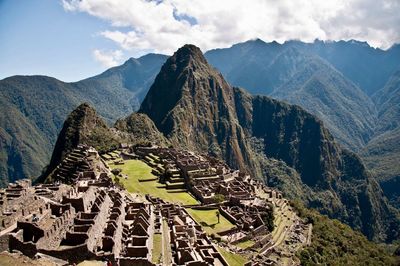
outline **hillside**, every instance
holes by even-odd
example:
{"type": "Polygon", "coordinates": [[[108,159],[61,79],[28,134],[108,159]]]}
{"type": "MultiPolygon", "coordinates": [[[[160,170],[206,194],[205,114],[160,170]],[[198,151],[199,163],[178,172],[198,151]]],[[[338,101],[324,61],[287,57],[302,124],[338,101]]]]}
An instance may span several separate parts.
{"type": "Polygon", "coordinates": [[[389,200],[400,209],[400,167],[398,163],[400,160],[400,104],[400,70],[392,76],[383,88],[374,94],[373,98],[378,108],[378,115],[379,119],[376,128],[374,137],[363,150],[361,154],[367,165],[375,174],[389,200]]]}
{"type": "Polygon", "coordinates": [[[341,148],[320,120],[299,107],[283,103],[264,96],[252,96],[243,90],[232,88],[217,71],[211,68],[197,47],[186,45],[177,51],[162,67],[141,106],[139,112],[147,114],[154,122],[158,129],[175,145],[189,149],[209,153],[225,160],[230,166],[249,171],[268,182],[268,177],[261,171],[264,158],[274,158],[282,161],[299,173],[303,187],[296,190],[299,194],[287,196],[292,197],[308,198],[307,204],[360,230],[371,239],[380,240],[389,240],[397,238],[399,223],[396,212],[388,205],[376,181],[369,176],[361,161],[356,155],[341,148]],[[254,146],[258,143],[258,151],[254,146]]]}
{"type": "Polygon", "coordinates": [[[296,254],[300,257],[301,265],[387,265],[398,265],[400,258],[393,256],[383,247],[368,241],[363,235],[358,232],[353,231],[350,227],[336,220],[332,220],[324,216],[313,210],[307,209],[297,201],[291,202],[298,211],[300,216],[313,223],[313,237],[311,245],[296,254]]]}
{"type": "Polygon", "coordinates": [[[87,103],[83,103],[76,108],[67,118],[57,139],[50,162],[45,172],[37,181],[39,182],[44,182],[46,178],[64,158],[66,154],[70,152],[80,144],[85,144],[93,147],[100,152],[104,152],[115,149],[119,147],[119,140],[113,133],[101,118],[97,115],[96,110],[87,103]]]}
{"type": "Polygon", "coordinates": [[[378,110],[378,114],[379,122],[375,131],[375,134],[378,135],[381,133],[389,131],[400,127],[400,68],[399,71],[395,72],[390,78],[383,88],[377,92],[373,95],[373,99],[376,105],[378,110]]]}
{"type": "Polygon", "coordinates": [[[387,50],[382,50],[378,48],[373,48],[366,42],[354,40],[344,41],[321,41],[317,40],[312,43],[304,43],[296,41],[290,41],[284,44],[288,46],[292,46],[317,55],[326,60],[345,76],[360,88],[368,95],[370,96],[383,87],[394,71],[398,70],[400,66],[399,60],[400,54],[396,45],[387,50]]]}
{"type": "MultiPolygon", "coordinates": [[[[271,93],[272,97],[284,100],[290,103],[299,105],[322,120],[326,126],[340,143],[354,151],[356,151],[367,144],[373,133],[376,119],[376,111],[373,102],[361,90],[325,61],[317,57],[303,54],[297,50],[290,48],[281,53],[276,59],[272,67],[276,64],[285,66],[296,65],[296,69],[289,74],[284,75],[288,81],[282,84],[271,93]],[[296,60],[296,64],[291,61],[296,60]]],[[[290,67],[284,67],[285,70],[290,67]]]]}
{"type": "MultiPolygon", "coordinates": [[[[378,112],[390,113],[368,98],[375,91],[374,100],[380,95],[378,91],[385,83],[398,64],[400,56],[398,44],[386,51],[371,48],[367,44],[355,41],[327,42],[316,41],[310,44],[294,41],[281,44],[276,42],[266,43],[258,39],[234,45],[230,48],[212,50],[206,53],[206,58],[223,73],[232,85],[244,87],[254,94],[267,94],[301,106],[321,119],[339,143],[354,151],[358,151],[364,148],[372,137],[377,135],[375,125],[381,119],[391,122],[390,117],[382,114],[378,120],[378,112]],[[354,60],[353,53],[364,60],[354,60]]],[[[137,109],[167,56],[153,54],[149,54],[140,58],[127,60],[123,65],[112,68],[97,76],[73,83],[65,83],[49,77],[37,76],[15,76],[0,81],[0,88],[2,107],[10,112],[2,112],[0,123],[0,142],[3,148],[1,155],[3,159],[0,168],[0,185],[5,185],[9,180],[39,175],[49,157],[58,133],[61,129],[63,120],[76,106],[83,102],[91,103],[109,124],[137,109]],[[25,121],[16,127],[16,121],[25,121]]]]}
{"type": "Polygon", "coordinates": [[[167,146],[171,143],[159,132],[151,119],[147,115],[138,113],[134,113],[124,118],[118,119],[113,127],[117,130],[117,135],[120,140],[125,143],[146,145],[151,144],[155,144],[161,146],[167,146]]]}
{"type": "Polygon", "coordinates": [[[290,41],[280,44],[274,41],[269,43],[258,39],[236,44],[229,48],[209,50],[205,55],[210,64],[218,68],[233,85],[247,88],[251,92],[269,94],[274,88],[276,84],[273,82],[269,83],[264,81],[271,79],[260,74],[265,72],[273,61],[276,55],[289,48],[294,48],[304,53],[316,56],[326,61],[357,86],[364,91],[366,95],[372,95],[383,87],[394,71],[398,70],[400,66],[399,60],[400,58],[399,45],[395,45],[386,51],[369,46],[368,43],[353,40],[345,41],[324,41],[316,40],[311,43],[306,43],[299,41],[290,41]],[[244,73],[239,70],[246,70],[244,73]]]}
{"type": "MultiPolygon", "coordinates": [[[[300,42],[289,42],[281,45],[275,42],[266,43],[258,39],[238,44],[226,49],[212,50],[206,53],[206,58],[225,75],[232,85],[246,88],[253,94],[271,95],[272,97],[287,101],[301,106],[324,121],[326,125],[341,144],[354,151],[361,149],[369,140],[373,132],[374,123],[376,118],[376,111],[373,103],[362,89],[355,85],[355,80],[349,79],[344,72],[340,73],[331,63],[328,57],[322,57],[315,46],[322,45],[318,43],[308,45],[300,42]]],[[[331,46],[327,45],[326,47],[320,48],[322,51],[329,50],[331,46]]],[[[340,54],[339,50],[335,53],[340,54]]]]}
{"type": "Polygon", "coordinates": [[[67,115],[76,107],[83,102],[87,102],[96,107],[100,115],[109,123],[114,122],[117,118],[125,116],[137,109],[139,104],[166,57],[161,55],[154,55],[150,54],[137,59],[130,59],[121,66],[112,68],[97,76],[74,83],[66,83],[50,77],[42,76],[15,76],[0,80],[0,103],[1,108],[0,123],[0,145],[1,149],[0,178],[0,187],[11,181],[25,177],[34,177],[39,175],[48,162],[59,132],[67,115]]]}

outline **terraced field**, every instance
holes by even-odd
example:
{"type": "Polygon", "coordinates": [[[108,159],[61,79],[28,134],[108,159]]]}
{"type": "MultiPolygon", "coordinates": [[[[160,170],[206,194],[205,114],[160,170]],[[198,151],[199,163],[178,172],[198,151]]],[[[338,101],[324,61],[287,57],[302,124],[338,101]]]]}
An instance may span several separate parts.
{"type": "Polygon", "coordinates": [[[294,219],[293,219],[296,214],[294,212],[290,211],[289,210],[287,205],[284,205],[286,206],[276,208],[275,210],[276,210],[275,216],[276,218],[274,223],[275,227],[272,233],[272,238],[276,246],[279,246],[284,240],[287,236],[287,232],[290,227],[292,226],[294,219]]]}
{"type": "Polygon", "coordinates": [[[234,227],[235,226],[224,217],[220,214],[220,221],[218,224],[218,220],[216,214],[216,213],[220,211],[216,210],[199,210],[188,208],[187,207],[187,211],[196,221],[196,222],[200,224],[206,232],[208,234],[218,234],[218,232],[224,231],[230,229],[234,227]]]}
{"type": "Polygon", "coordinates": [[[231,266],[243,266],[248,260],[248,258],[244,256],[239,254],[235,254],[231,252],[230,252],[225,249],[221,247],[217,247],[218,250],[228,263],[231,266]]]}
{"type": "Polygon", "coordinates": [[[144,195],[148,194],[152,196],[160,198],[170,202],[183,204],[186,205],[193,205],[199,203],[191,195],[184,190],[180,189],[176,190],[172,189],[166,189],[165,185],[161,184],[157,181],[157,177],[151,173],[152,168],[145,163],[139,160],[125,160],[123,165],[116,165],[109,163],[110,168],[119,168],[122,170],[122,174],[127,176],[127,178],[120,178],[120,181],[129,192],[144,195]]]}

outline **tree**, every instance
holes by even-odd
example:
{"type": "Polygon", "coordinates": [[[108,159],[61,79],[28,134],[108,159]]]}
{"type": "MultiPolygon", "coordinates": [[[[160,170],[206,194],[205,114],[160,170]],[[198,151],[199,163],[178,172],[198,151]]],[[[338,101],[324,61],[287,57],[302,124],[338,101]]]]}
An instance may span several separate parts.
{"type": "Polygon", "coordinates": [[[267,212],[267,216],[266,214],[263,218],[264,223],[267,227],[270,232],[272,232],[274,228],[274,219],[275,221],[274,215],[273,208],[270,208],[267,212]]]}
{"type": "Polygon", "coordinates": [[[213,201],[216,203],[220,203],[224,201],[225,201],[225,196],[221,194],[215,194],[213,197],[213,201]]]}

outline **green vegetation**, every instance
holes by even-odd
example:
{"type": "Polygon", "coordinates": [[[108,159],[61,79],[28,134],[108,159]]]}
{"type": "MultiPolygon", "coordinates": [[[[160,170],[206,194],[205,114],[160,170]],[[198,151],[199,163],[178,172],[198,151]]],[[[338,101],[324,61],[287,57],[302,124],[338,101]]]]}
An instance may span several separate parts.
{"type": "Polygon", "coordinates": [[[197,204],[197,202],[190,194],[183,190],[167,190],[164,185],[155,180],[157,177],[152,174],[151,171],[152,169],[145,163],[139,160],[126,160],[124,164],[115,166],[112,164],[109,166],[122,169],[121,173],[127,175],[128,179],[123,178],[119,178],[120,181],[129,192],[134,193],[145,195],[146,194],[163,199],[170,202],[179,203],[186,205],[190,205],[197,204]],[[142,182],[138,181],[141,180],[142,182]]]}
{"type": "Polygon", "coordinates": [[[272,204],[270,208],[267,213],[267,214],[264,218],[264,222],[270,232],[272,232],[274,228],[275,225],[274,224],[275,217],[274,214],[274,210],[272,206],[272,204]]]}
{"type": "Polygon", "coordinates": [[[220,213],[219,212],[218,210],[199,210],[195,209],[187,208],[188,213],[196,220],[196,222],[200,224],[206,233],[210,235],[213,234],[218,234],[218,232],[224,231],[230,229],[234,227],[235,226],[224,217],[220,214],[220,221],[218,224],[218,219],[216,213],[220,213]]]}
{"type": "Polygon", "coordinates": [[[214,202],[219,203],[223,202],[225,200],[225,196],[221,194],[215,194],[213,198],[214,202]]]}
{"type": "Polygon", "coordinates": [[[245,249],[249,247],[251,247],[256,243],[252,240],[245,240],[247,241],[240,242],[235,245],[238,246],[240,248],[245,249]]]}
{"type": "Polygon", "coordinates": [[[243,266],[248,260],[247,258],[242,255],[238,254],[235,254],[228,251],[223,248],[219,247],[217,247],[218,250],[228,263],[231,266],[243,266]]]}
{"type": "Polygon", "coordinates": [[[137,109],[154,77],[166,59],[166,56],[152,54],[136,59],[130,59],[122,65],[108,70],[101,74],[78,82],[68,83],[46,76],[14,76],[0,80],[0,131],[2,146],[0,150],[0,186],[4,186],[10,181],[21,178],[37,177],[48,163],[58,135],[68,114],[81,103],[86,102],[92,104],[109,125],[117,119],[125,116],[137,109]]]}
{"type": "Polygon", "coordinates": [[[376,137],[366,146],[361,155],[368,168],[371,169],[374,175],[379,182],[386,196],[394,206],[400,209],[400,164],[397,162],[400,162],[400,126],[395,129],[384,133],[376,137]]]}
{"type": "Polygon", "coordinates": [[[157,129],[153,122],[147,115],[139,113],[133,113],[125,118],[116,121],[115,126],[118,130],[123,131],[129,133],[127,137],[126,142],[133,144],[148,145],[149,143],[156,144],[163,146],[168,146],[169,142],[157,129]]]}
{"type": "Polygon", "coordinates": [[[374,243],[367,240],[361,233],[354,231],[348,226],[336,220],[329,219],[328,217],[324,216],[313,210],[307,209],[299,202],[291,202],[298,211],[300,216],[313,224],[313,232],[311,245],[305,248],[297,254],[301,261],[301,265],[391,265],[398,265],[400,260],[388,253],[385,249],[374,243]]]}
{"type": "Polygon", "coordinates": [[[152,258],[152,262],[156,264],[158,264],[161,262],[162,256],[162,235],[160,234],[154,234],[153,237],[153,243],[152,258]]]}

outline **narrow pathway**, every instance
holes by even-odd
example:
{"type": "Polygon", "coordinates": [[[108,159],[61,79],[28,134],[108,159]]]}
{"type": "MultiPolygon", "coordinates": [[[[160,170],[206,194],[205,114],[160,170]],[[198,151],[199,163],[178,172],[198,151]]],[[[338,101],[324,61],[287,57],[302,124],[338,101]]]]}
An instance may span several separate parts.
{"type": "Polygon", "coordinates": [[[169,229],[168,224],[166,220],[163,220],[162,223],[162,233],[163,239],[162,244],[163,254],[162,259],[163,257],[163,262],[162,264],[167,266],[172,265],[172,253],[170,243],[169,229]]]}

